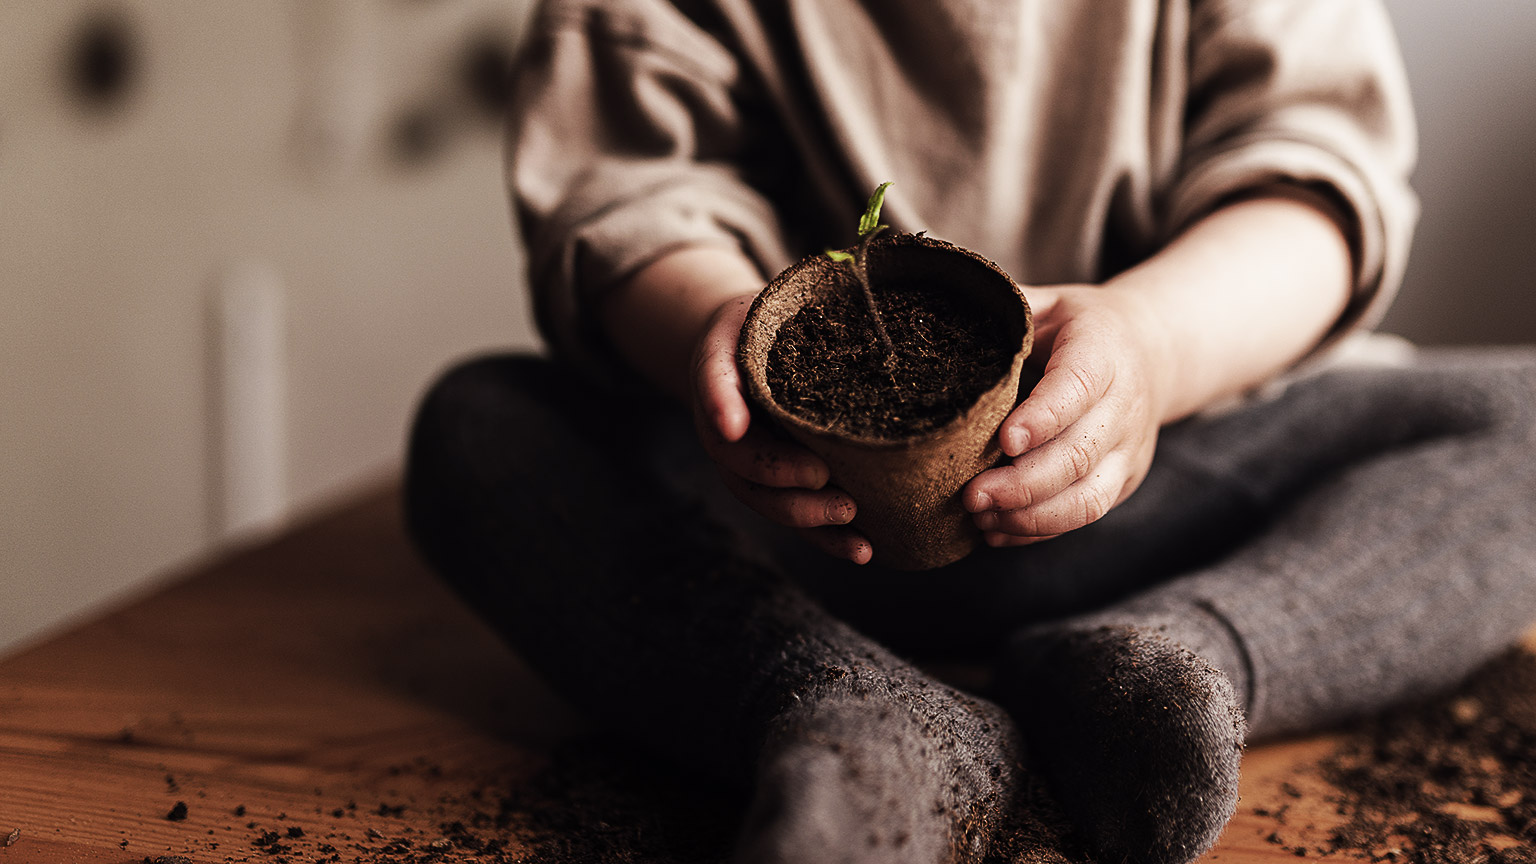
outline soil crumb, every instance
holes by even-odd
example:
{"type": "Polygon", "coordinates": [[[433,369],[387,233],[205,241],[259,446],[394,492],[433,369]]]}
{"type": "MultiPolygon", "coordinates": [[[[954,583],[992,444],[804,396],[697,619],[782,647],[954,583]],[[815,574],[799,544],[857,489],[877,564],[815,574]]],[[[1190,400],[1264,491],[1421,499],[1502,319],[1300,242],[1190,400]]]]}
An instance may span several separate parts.
{"type": "Polygon", "coordinates": [[[899,438],[936,429],[958,416],[1007,372],[1015,346],[1007,346],[1000,325],[959,304],[938,286],[889,281],[873,286],[878,309],[896,350],[895,364],[890,367],[866,305],[856,286],[803,308],[782,327],[769,355],[767,377],[775,399],[787,410],[810,421],[862,437],[899,438]]]}
{"type": "Polygon", "coordinates": [[[1339,748],[1313,769],[1336,790],[1328,799],[1343,822],[1328,833],[1325,845],[1286,847],[1297,854],[1349,854],[1356,858],[1401,864],[1536,864],[1536,654],[1516,649],[1487,664],[1452,694],[1396,710],[1351,726],[1339,748]]]}

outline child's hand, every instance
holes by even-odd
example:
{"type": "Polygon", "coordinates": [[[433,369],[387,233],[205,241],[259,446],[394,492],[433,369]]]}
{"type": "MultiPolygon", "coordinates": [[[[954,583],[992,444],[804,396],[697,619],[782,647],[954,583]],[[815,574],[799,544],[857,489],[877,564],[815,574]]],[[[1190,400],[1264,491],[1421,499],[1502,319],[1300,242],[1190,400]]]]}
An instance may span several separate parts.
{"type": "Polygon", "coordinates": [[[1033,360],[1046,359],[1044,375],[1031,393],[1004,421],[998,432],[1002,449],[1012,463],[979,474],[961,491],[962,501],[991,546],[1022,545],[1048,539],[1098,520],[1139,486],[1150,466],[1172,376],[1168,336],[1146,299],[1131,291],[1086,285],[1028,289],[1035,317],[1036,345],[1033,360]]]}
{"type": "Polygon", "coordinates": [[[1336,210],[1310,192],[1286,185],[1256,191],[1205,216],[1154,256],[1102,286],[1060,286],[1028,290],[1038,332],[1035,359],[1047,360],[1042,380],[999,428],[1000,443],[1011,464],[982,473],[962,490],[962,501],[992,545],[1020,545],[1057,535],[1095,521],[1130,494],[1146,476],[1160,426],[1258,386],[1298,362],[1344,319],[1354,280],[1350,247],[1336,210]]]}
{"type": "Polygon", "coordinates": [[[826,485],[830,476],[826,464],[810,450],[776,436],[761,424],[753,425],[736,362],[739,333],[755,294],[743,294],[724,302],[711,318],[693,354],[693,409],[698,434],[708,454],[717,464],[724,484],[746,505],[776,523],[799,529],[802,537],[828,554],[862,564],[870,560],[873,551],[867,539],[845,526],[856,514],[856,503],[843,491],[826,485]]]}

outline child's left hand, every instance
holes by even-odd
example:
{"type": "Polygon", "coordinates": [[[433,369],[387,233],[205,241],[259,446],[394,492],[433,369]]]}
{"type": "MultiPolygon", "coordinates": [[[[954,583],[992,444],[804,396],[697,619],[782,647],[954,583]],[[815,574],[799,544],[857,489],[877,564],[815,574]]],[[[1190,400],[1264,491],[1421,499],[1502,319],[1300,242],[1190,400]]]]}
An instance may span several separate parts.
{"type": "Polygon", "coordinates": [[[1045,361],[1044,375],[1027,398],[1006,417],[997,434],[1010,463],[981,473],[962,490],[960,498],[991,546],[1023,545],[1050,538],[1096,521],[1138,488],[1150,466],[1173,377],[1170,338],[1154,307],[1138,292],[1098,286],[1057,286],[1026,288],[1035,317],[1036,339],[1032,362],[1045,361]]]}

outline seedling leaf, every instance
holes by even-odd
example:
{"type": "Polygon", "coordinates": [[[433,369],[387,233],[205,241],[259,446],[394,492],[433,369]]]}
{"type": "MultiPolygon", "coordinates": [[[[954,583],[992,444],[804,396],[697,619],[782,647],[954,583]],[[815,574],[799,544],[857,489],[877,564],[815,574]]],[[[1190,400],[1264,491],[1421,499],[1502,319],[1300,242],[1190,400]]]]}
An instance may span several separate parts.
{"type": "Polygon", "coordinates": [[[853,255],[844,251],[830,248],[825,251],[826,256],[835,262],[840,263],[852,262],[855,260],[853,255]]]}
{"type": "Polygon", "coordinates": [[[890,180],[880,184],[868,200],[866,209],[859,222],[858,234],[860,239],[871,236],[889,227],[879,223],[879,218],[887,188],[893,184],[890,180]]]}

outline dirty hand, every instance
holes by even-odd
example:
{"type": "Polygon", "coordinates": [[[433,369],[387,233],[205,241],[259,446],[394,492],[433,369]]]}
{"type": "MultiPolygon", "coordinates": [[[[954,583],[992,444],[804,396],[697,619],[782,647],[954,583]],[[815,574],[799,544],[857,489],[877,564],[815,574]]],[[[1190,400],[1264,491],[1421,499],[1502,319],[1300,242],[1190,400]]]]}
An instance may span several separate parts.
{"type": "Polygon", "coordinates": [[[692,402],[696,428],[707,454],[715,461],[725,485],[747,506],[774,522],[797,529],[808,542],[831,555],[861,564],[869,562],[873,550],[865,537],[845,526],[856,514],[856,503],[842,490],[828,486],[829,472],[825,463],[811,451],[778,436],[761,422],[753,425],[736,360],[739,333],[755,294],[742,294],[724,302],[711,318],[693,353],[692,402]]]}
{"type": "Polygon", "coordinates": [[[1132,291],[1092,286],[1057,286],[1027,289],[1035,318],[1036,340],[1032,362],[1045,361],[1043,376],[1028,397],[1005,419],[997,434],[1008,463],[978,475],[961,491],[961,499],[990,546],[1023,545],[1050,538],[1097,521],[1138,487],[1150,466],[1173,372],[1168,335],[1144,297],[1132,291]]]}

